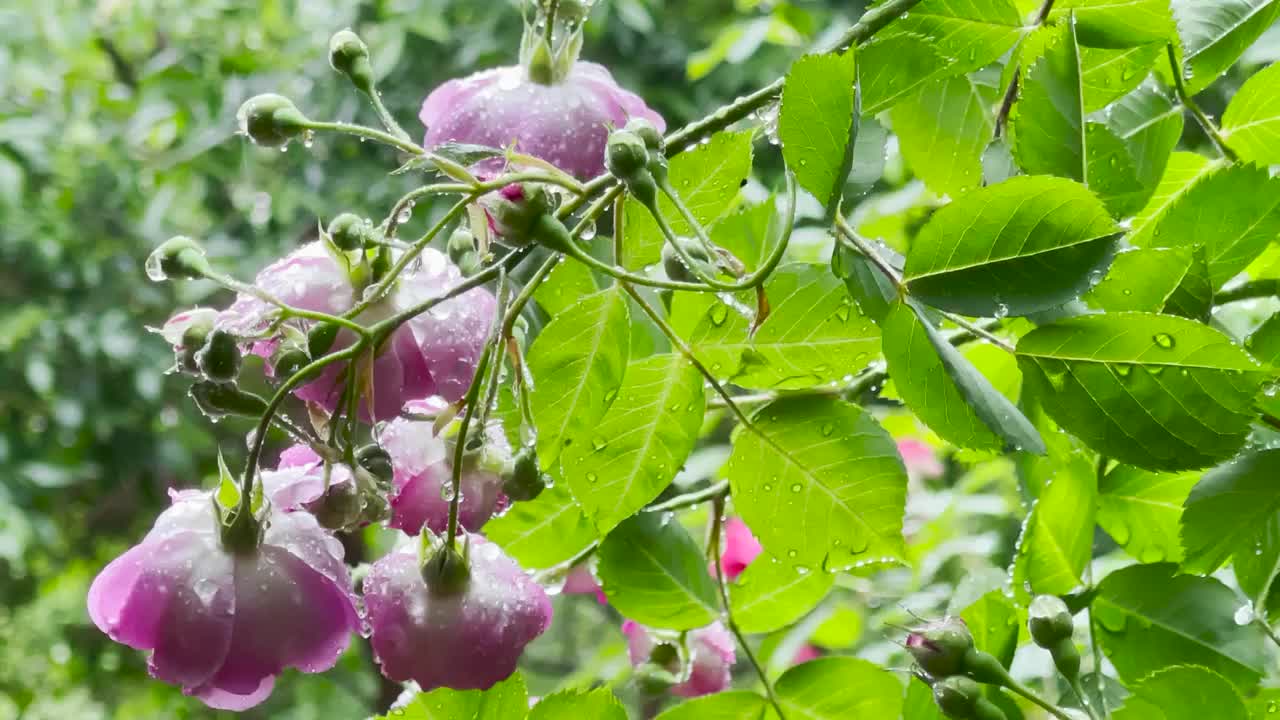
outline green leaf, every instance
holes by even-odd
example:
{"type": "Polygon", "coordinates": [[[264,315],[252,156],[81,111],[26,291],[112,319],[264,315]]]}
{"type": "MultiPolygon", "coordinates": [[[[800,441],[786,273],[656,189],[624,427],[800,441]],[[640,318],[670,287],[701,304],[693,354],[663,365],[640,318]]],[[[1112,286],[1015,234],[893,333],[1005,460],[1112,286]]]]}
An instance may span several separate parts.
{"type": "Polygon", "coordinates": [[[761,720],[768,707],[768,701],[763,697],[753,692],[741,690],[716,693],[684,701],[658,715],[655,720],[761,720]]]}
{"type": "Polygon", "coordinates": [[[534,298],[544,311],[553,318],[566,311],[586,296],[598,293],[598,288],[589,268],[584,264],[577,262],[562,261],[554,267],[545,281],[535,290],[534,298]]]}
{"type": "Polygon", "coordinates": [[[1206,249],[1203,246],[1194,248],[1190,266],[1172,295],[1168,298],[1163,311],[1205,323],[1209,323],[1214,302],[1214,289],[1210,280],[1206,249]]]}
{"type": "Polygon", "coordinates": [[[1254,544],[1249,551],[1236,553],[1232,562],[1232,568],[1240,588],[1251,601],[1253,612],[1266,617],[1272,623],[1280,613],[1280,589],[1275,582],[1280,573],[1280,515],[1273,515],[1255,530],[1254,544]]]}
{"type": "Polygon", "coordinates": [[[1091,558],[1098,490],[1093,477],[1082,477],[1069,473],[1063,473],[1048,482],[1041,490],[1024,525],[1019,541],[1013,571],[1013,585],[1020,592],[1029,587],[1031,594],[1066,594],[1083,584],[1084,570],[1091,558]]]}
{"type": "Polygon", "coordinates": [[[1280,449],[1245,453],[1228,463],[1207,471],[1187,499],[1182,518],[1182,541],[1187,553],[1182,566],[1189,572],[1206,574],[1214,571],[1234,556],[1253,552],[1258,543],[1260,533],[1268,522],[1280,509],[1280,486],[1275,482],[1280,468],[1280,449]]]}
{"type": "Polygon", "coordinates": [[[1203,667],[1183,665],[1163,669],[1145,678],[1131,686],[1132,694],[1114,714],[1115,720],[1203,720],[1208,717],[1217,720],[1248,720],[1249,716],[1245,703],[1231,683],[1221,675],[1203,667]]]}
{"type": "Polygon", "coordinates": [[[983,84],[966,75],[957,75],[928,83],[896,104],[890,112],[893,128],[900,140],[900,149],[909,167],[936,194],[957,197],[982,183],[982,153],[991,141],[994,129],[994,114],[991,109],[1000,92],[993,85],[983,84]]]}
{"type": "Polygon", "coordinates": [[[707,563],[701,550],[683,527],[668,514],[641,512],[627,519],[611,532],[600,545],[597,572],[609,602],[622,614],[643,624],[662,629],[689,630],[705,626],[718,616],[717,589],[707,570],[707,563]]]}
{"type": "Polygon", "coordinates": [[[1044,444],[1036,430],[1011,401],[999,392],[929,321],[920,307],[896,302],[883,323],[883,349],[889,372],[901,397],[912,411],[942,438],[960,447],[998,449],[1006,446],[1035,453],[1044,453],[1044,444]]]}
{"type": "MultiPolygon", "coordinates": [[[[892,282],[863,254],[843,243],[836,243],[833,249],[831,261],[832,272],[835,276],[844,280],[845,286],[863,314],[877,324],[881,323],[898,294],[892,282]]],[[[904,258],[883,245],[875,245],[876,250],[894,267],[901,270],[904,258]]]]}
{"type": "Polygon", "coordinates": [[[730,604],[734,612],[734,618],[742,631],[748,633],[765,633],[775,631],[790,625],[815,608],[829,592],[834,583],[834,575],[824,572],[799,571],[789,563],[784,563],[766,554],[753,561],[730,588],[730,604]]]}
{"type": "Polygon", "coordinates": [[[841,282],[819,265],[789,264],[776,269],[765,286],[773,310],[752,336],[747,318],[723,302],[711,304],[689,338],[689,343],[697,357],[718,377],[727,377],[738,386],[762,389],[799,389],[813,387],[859,372],[870,363],[878,349],[879,332],[872,321],[860,313],[841,282]]]}
{"type": "Polygon", "coordinates": [[[1222,117],[1221,132],[1227,143],[1239,156],[1241,160],[1262,165],[1272,165],[1280,163],[1280,63],[1271,65],[1249,78],[1234,95],[1222,117]]]}
{"type": "Polygon", "coordinates": [[[1280,15],[1280,4],[1274,0],[1169,0],[1183,51],[1182,60],[1187,76],[1186,84],[1189,92],[1195,94],[1206,87],[1229,68],[1240,56],[1280,15]]]}
{"type": "Polygon", "coordinates": [[[970,316],[1024,315],[1052,308],[1078,296],[1100,278],[1113,256],[1118,229],[1102,203],[1083,186],[1062,178],[1021,176],[971,192],[934,213],[915,240],[906,261],[905,276],[913,295],[931,305],[970,316]]]}
{"type": "Polygon", "coordinates": [[[1159,43],[1162,47],[1172,36],[1173,28],[1167,0],[1059,0],[1054,4],[1050,20],[1065,19],[1070,16],[1074,17],[1081,42],[1099,47],[1123,48],[1146,43],[1159,43]]]}
{"type": "Polygon", "coordinates": [[[843,190],[856,127],[855,88],[857,74],[853,53],[804,56],[795,62],[787,74],[779,111],[778,132],[787,166],[794,172],[801,187],[812,193],[824,207],[830,207],[843,190]]]}
{"type": "Polygon", "coordinates": [[[585,297],[560,313],[541,331],[528,352],[528,367],[537,381],[530,399],[533,418],[538,431],[537,450],[542,468],[549,469],[563,449],[576,442],[605,414],[622,383],[630,351],[630,326],[626,295],[616,287],[585,297]]]}
{"type": "Polygon", "coordinates": [[[1154,236],[1156,229],[1171,207],[1189,192],[1199,180],[1220,166],[1221,162],[1213,162],[1199,154],[1187,152],[1173,152],[1153,195],[1144,209],[1134,218],[1127,238],[1129,243],[1138,247],[1157,246],[1161,244],[1154,236]]]}
{"type": "Polygon", "coordinates": [[[540,569],[552,567],[570,559],[589,546],[597,537],[595,530],[571,495],[565,483],[559,482],[547,488],[534,500],[513,503],[507,511],[491,519],[485,526],[485,534],[526,569],[540,569]]]}
{"type": "Polygon", "coordinates": [[[1097,621],[1098,639],[1123,681],[1133,683],[1152,673],[1174,665],[1187,664],[1201,665],[1221,674],[1239,688],[1252,687],[1264,671],[1266,660],[1261,632],[1253,625],[1238,625],[1233,618],[1238,601],[1234,593],[1216,579],[1177,574],[1178,566],[1171,563],[1128,566],[1107,576],[1100,584],[1092,606],[1097,621]]]}
{"type": "MultiPolygon", "coordinates": [[[[727,211],[738,195],[752,168],[752,130],[716,133],[709,141],[671,158],[669,172],[670,181],[690,211],[704,226],[709,225],[727,211]]],[[[665,239],[649,211],[634,198],[628,197],[624,207],[626,234],[624,266],[630,269],[638,269],[660,261],[665,239]]],[[[693,230],[667,197],[660,197],[659,204],[661,211],[677,235],[693,237],[693,230]]]]}
{"type": "Polygon", "coordinates": [[[1164,57],[1164,43],[1149,43],[1131,47],[1111,48],[1079,47],[1082,74],[1083,104],[1085,113],[1100,110],[1138,87],[1149,74],[1157,59],[1164,57]]]}
{"type": "Polygon", "coordinates": [[[1244,269],[1280,235],[1280,178],[1271,177],[1266,168],[1250,165],[1231,165],[1213,171],[1196,182],[1171,205],[1154,229],[1148,242],[1151,246],[1174,247],[1203,245],[1206,249],[1210,280],[1214,288],[1218,288],[1244,269]]]}
{"type": "Polygon", "coordinates": [[[903,704],[903,689],[899,680],[879,666],[865,660],[849,657],[827,657],[810,661],[790,668],[776,681],[775,688],[779,701],[789,720],[846,720],[850,718],[898,718],[903,704]]]}
{"type": "Polygon", "coordinates": [[[1262,362],[1274,366],[1280,366],[1280,314],[1273,314],[1248,337],[1245,344],[1251,354],[1262,362]]]}
{"type": "Polygon", "coordinates": [[[1146,469],[1174,471],[1209,466],[1232,455],[1244,444],[1252,417],[1252,400],[1263,378],[1260,365],[1218,331],[1184,318],[1142,312],[1079,316],[1043,326],[1023,336],[1017,347],[1019,361],[1028,384],[1041,398],[1045,410],[1057,423],[1103,455],[1146,469]]]}
{"type": "Polygon", "coordinates": [[[1091,307],[1111,312],[1132,311],[1158,312],[1164,309],[1167,301],[1191,270],[1193,253],[1190,248],[1143,248],[1117,254],[1108,274],[1103,281],[1081,298],[1091,307]]]}
{"type": "Polygon", "coordinates": [[[766,257],[767,251],[771,249],[771,238],[776,240],[778,229],[775,225],[777,217],[775,200],[772,196],[765,202],[748,207],[741,207],[720,219],[710,230],[710,236],[713,243],[729,251],[742,262],[748,271],[756,270],[766,257]]]}
{"type": "Polygon", "coordinates": [[[974,638],[975,647],[996,657],[1006,668],[1010,666],[1017,648],[1020,628],[1018,612],[1012,601],[1000,590],[992,590],[962,610],[959,614],[969,628],[974,638]]]}
{"type": "Polygon", "coordinates": [[[1117,465],[1100,480],[1097,517],[1098,523],[1130,556],[1142,563],[1179,562],[1183,555],[1179,534],[1184,502],[1198,479],[1198,472],[1155,473],[1126,465],[1117,465]]]}
{"type": "Polygon", "coordinates": [[[564,478],[590,520],[601,533],[605,533],[658,496],[674,478],[695,445],[705,410],[705,402],[702,377],[692,364],[678,354],[652,356],[629,364],[617,398],[607,413],[561,455],[564,478]]]}
{"type": "Polygon", "coordinates": [[[1113,105],[1106,116],[1107,127],[1126,144],[1138,184],[1145,190],[1139,205],[1145,204],[1159,184],[1183,129],[1183,109],[1175,104],[1151,82],[1130,92],[1113,105]]]}
{"type": "Polygon", "coordinates": [[[996,61],[1018,41],[1024,31],[1022,18],[1016,6],[1009,0],[925,0],[900,17],[886,29],[886,34],[901,34],[927,37],[941,55],[955,60],[949,71],[958,74],[971,72],[996,61]]]}
{"type": "Polygon", "coordinates": [[[945,717],[937,706],[931,688],[923,681],[914,677],[907,680],[908,686],[903,711],[902,720],[944,720],[945,717]]]}
{"type": "Polygon", "coordinates": [[[834,399],[781,399],[759,409],[751,426],[739,429],[725,470],[737,510],[758,535],[765,548],[785,562],[813,570],[847,568],[863,559],[900,558],[903,551],[902,524],[905,507],[906,473],[891,437],[860,407],[834,399]]]}
{"type": "MultiPolygon", "coordinates": [[[[563,720],[567,718],[575,718],[595,720],[629,720],[626,709],[607,687],[588,691],[567,690],[548,695],[529,711],[528,720],[563,720]]],[[[464,716],[458,716],[459,720],[464,716]]]]}
{"type": "Polygon", "coordinates": [[[1077,41],[1073,23],[1063,23],[1053,34],[1043,56],[1026,72],[1009,118],[1009,132],[1012,153],[1019,166],[1029,174],[1057,175],[1091,185],[1086,166],[1087,157],[1081,67],[1077,41]]]}
{"type": "Polygon", "coordinates": [[[405,704],[380,717],[380,720],[456,720],[463,717],[472,720],[523,720],[528,712],[528,699],[524,681],[519,672],[488,689],[460,691],[448,688],[440,688],[427,692],[420,692],[405,704]]]}
{"type": "Polygon", "coordinates": [[[1087,175],[1090,179],[1090,187],[1105,204],[1113,217],[1125,217],[1140,209],[1146,200],[1147,193],[1137,178],[1137,173],[1127,147],[1121,139],[1105,125],[1091,122],[1086,124],[1087,164],[1087,175]]]}
{"type": "Polygon", "coordinates": [[[861,110],[864,115],[871,116],[889,108],[931,80],[954,73],[952,60],[941,55],[929,38],[916,35],[899,34],[876,39],[858,48],[858,85],[861,95],[861,110]]]}

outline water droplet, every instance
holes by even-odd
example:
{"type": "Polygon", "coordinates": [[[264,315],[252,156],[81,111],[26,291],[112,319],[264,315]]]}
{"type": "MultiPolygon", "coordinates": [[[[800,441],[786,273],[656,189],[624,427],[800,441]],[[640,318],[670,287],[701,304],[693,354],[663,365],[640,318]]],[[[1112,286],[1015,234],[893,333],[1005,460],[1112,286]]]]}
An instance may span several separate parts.
{"type": "Polygon", "coordinates": [[[1242,626],[1250,624],[1254,619],[1254,611],[1251,605],[1245,604],[1237,609],[1233,616],[1233,620],[1237,625],[1242,626]]]}
{"type": "Polygon", "coordinates": [[[440,495],[441,499],[447,502],[451,502],[454,498],[454,492],[452,484],[447,483],[441,486],[440,495]]]}
{"type": "Polygon", "coordinates": [[[794,558],[798,556],[798,551],[794,549],[787,550],[787,554],[789,558],[794,558]]]}
{"type": "Polygon", "coordinates": [[[602,436],[595,436],[592,440],[592,446],[597,451],[601,451],[608,447],[608,440],[602,436]]]}
{"type": "Polygon", "coordinates": [[[580,239],[588,242],[594,239],[597,234],[596,222],[592,221],[584,228],[580,234],[580,239]]]}
{"type": "Polygon", "coordinates": [[[305,148],[309,149],[313,146],[315,134],[313,130],[308,129],[303,132],[302,137],[302,143],[305,148]]]}
{"type": "Polygon", "coordinates": [[[798,493],[802,491],[803,487],[800,483],[793,483],[790,487],[790,491],[793,493],[798,493]]]}
{"type": "Polygon", "coordinates": [[[846,322],[849,320],[851,313],[851,309],[849,303],[844,303],[835,311],[835,317],[842,322],[846,322]]]}
{"type": "Polygon", "coordinates": [[[723,325],[727,319],[728,313],[728,307],[723,304],[715,304],[708,312],[709,317],[714,325],[718,326],[723,325]]]}
{"type": "Polygon", "coordinates": [[[832,435],[835,429],[833,423],[824,423],[821,427],[821,431],[822,435],[828,437],[832,435]]]}
{"type": "Polygon", "coordinates": [[[1172,349],[1175,345],[1175,340],[1169,333],[1158,333],[1153,336],[1154,342],[1160,347],[1166,349],[1172,349]]]}
{"type": "Polygon", "coordinates": [[[1003,303],[998,303],[995,309],[995,319],[1003,319],[1009,316],[1009,307],[1003,303]]]}
{"type": "Polygon", "coordinates": [[[588,482],[593,484],[597,483],[599,479],[597,474],[593,472],[588,472],[585,476],[588,482]]]}
{"type": "Polygon", "coordinates": [[[402,225],[408,222],[412,217],[414,205],[411,201],[401,208],[396,217],[396,222],[398,225],[402,225]]]}

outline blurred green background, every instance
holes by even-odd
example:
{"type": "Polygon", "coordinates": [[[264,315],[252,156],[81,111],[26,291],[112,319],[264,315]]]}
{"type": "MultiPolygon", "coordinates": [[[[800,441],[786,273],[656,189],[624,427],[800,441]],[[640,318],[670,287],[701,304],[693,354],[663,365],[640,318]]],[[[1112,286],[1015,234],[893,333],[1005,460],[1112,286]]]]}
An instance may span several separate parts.
{"type": "MultiPolygon", "coordinates": [[[[197,718],[217,715],[173,688],[147,679],[143,654],[115,645],[90,624],[83,604],[88,584],[105,563],[143,535],[166,502],[166,488],[199,484],[212,474],[219,445],[233,463],[242,459],[246,425],[208,423],[185,398],[187,382],[165,373],[173,358],[164,341],[146,331],[180,308],[227,301],[204,283],[151,284],[142,273],[142,261],[153,246],[176,233],[201,238],[219,265],[246,279],[272,258],[314,236],[316,225],[342,209],[378,217],[415,182],[410,175],[391,176],[393,153],[346,138],[324,137],[281,153],[258,149],[234,134],[236,108],[257,92],[285,93],[313,118],[374,123],[370,109],[326,64],[329,34],[349,25],[369,43],[387,104],[411,133],[421,131],[416,112],[426,92],[448,78],[514,61],[521,28],[515,0],[262,0],[9,0],[0,7],[0,309],[0,719],[197,718]]],[[[623,84],[641,93],[674,127],[778,76],[790,58],[848,26],[863,8],[857,1],[677,0],[599,0],[589,27],[584,57],[607,64],[623,84]]],[[[246,716],[295,719],[365,717],[388,698],[363,643],[354,643],[338,669],[319,677],[286,672],[271,700],[246,716]]],[[[546,690],[571,672],[605,678],[625,670],[620,635],[593,630],[616,620],[587,597],[561,604],[553,631],[528,659],[531,691],[546,690]]]]}

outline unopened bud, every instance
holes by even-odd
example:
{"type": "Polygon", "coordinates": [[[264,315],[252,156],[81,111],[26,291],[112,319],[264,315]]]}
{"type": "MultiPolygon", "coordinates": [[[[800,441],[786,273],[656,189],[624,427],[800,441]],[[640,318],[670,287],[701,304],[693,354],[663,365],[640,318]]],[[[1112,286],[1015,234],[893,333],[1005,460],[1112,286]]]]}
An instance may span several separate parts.
{"type": "Polygon", "coordinates": [[[240,108],[237,114],[237,118],[241,132],[249,137],[257,144],[268,147],[281,147],[305,132],[310,122],[289,99],[277,94],[262,94],[249,99],[240,108]]]}
{"type": "Polygon", "coordinates": [[[982,686],[976,682],[968,678],[960,676],[952,676],[937,681],[933,686],[934,701],[945,716],[965,720],[973,718],[974,709],[978,701],[982,696],[982,686]]]}
{"type": "Polygon", "coordinates": [[[359,449],[356,454],[356,461],[358,465],[379,480],[390,486],[394,473],[391,456],[385,449],[375,444],[370,444],[359,449]]]}
{"type": "Polygon", "coordinates": [[[536,452],[533,447],[524,447],[517,453],[508,472],[503,474],[503,492],[514,501],[525,501],[535,499],[546,487],[545,478],[540,468],[536,452]]]}
{"type": "Polygon", "coordinates": [[[675,240],[694,262],[694,268],[690,266],[671,243],[664,244],[661,255],[665,273],[671,280],[687,282],[699,282],[698,273],[707,276],[713,276],[716,272],[702,243],[678,236],[675,240]]]}
{"type": "Polygon", "coordinates": [[[957,617],[948,617],[916,630],[908,636],[906,644],[908,650],[921,668],[932,678],[945,678],[960,674],[964,671],[966,655],[974,646],[973,637],[963,620],[957,617]]]}
{"type": "Polygon", "coordinates": [[[1041,647],[1048,649],[1057,645],[1062,641],[1071,639],[1074,631],[1072,615],[1064,601],[1054,595],[1038,595],[1031,603],[1028,609],[1028,628],[1035,643],[1041,647]]]}
{"type": "Polygon", "coordinates": [[[147,277],[155,282],[173,278],[188,279],[199,279],[205,277],[210,268],[203,249],[195,240],[185,236],[176,236],[158,246],[148,257],[144,265],[147,277]]]}
{"type": "Polygon", "coordinates": [[[205,343],[195,354],[195,362],[204,376],[213,382],[228,383],[234,381],[238,374],[242,363],[242,357],[236,337],[223,330],[214,330],[208,334],[205,343]]]}
{"type": "Polygon", "coordinates": [[[649,163],[649,152],[644,141],[636,134],[626,130],[614,131],[610,136],[606,146],[605,163],[610,173],[615,177],[625,182],[630,180],[637,172],[647,172],[647,167],[649,163]]]}
{"type": "Polygon", "coordinates": [[[350,527],[358,522],[361,512],[361,504],[358,491],[353,482],[342,482],[330,485],[326,492],[311,509],[313,514],[322,527],[332,530],[340,530],[350,527]]]}
{"type": "Polygon", "coordinates": [[[351,29],[345,29],[336,33],[331,37],[329,45],[329,61],[334,70],[347,76],[356,88],[371,95],[374,85],[374,75],[367,46],[351,29]]]}
{"type": "Polygon", "coordinates": [[[294,347],[283,347],[281,351],[272,358],[273,373],[277,378],[287,379],[311,363],[312,359],[305,350],[294,347]]]}
{"type": "Polygon", "coordinates": [[[665,149],[665,139],[652,122],[642,117],[634,117],[629,120],[624,129],[640,138],[645,144],[651,155],[663,156],[665,149]]]}
{"type": "Polygon", "coordinates": [[[335,246],[344,251],[352,251],[361,249],[367,246],[372,238],[372,226],[368,221],[352,213],[342,213],[334,218],[330,223],[327,229],[328,234],[335,246]]]}
{"type": "Polygon", "coordinates": [[[208,381],[202,381],[194,384],[188,392],[199,409],[207,416],[214,419],[228,416],[259,417],[266,409],[266,403],[261,397],[241,390],[230,385],[208,381]]]}
{"type": "Polygon", "coordinates": [[[470,231],[464,228],[459,228],[452,233],[447,245],[447,252],[450,259],[462,272],[464,276],[470,277],[482,269],[482,264],[475,238],[470,231]]]}
{"type": "Polygon", "coordinates": [[[307,334],[307,352],[311,358],[320,358],[330,351],[336,339],[339,329],[337,324],[329,322],[319,322],[310,328],[307,334]]]}

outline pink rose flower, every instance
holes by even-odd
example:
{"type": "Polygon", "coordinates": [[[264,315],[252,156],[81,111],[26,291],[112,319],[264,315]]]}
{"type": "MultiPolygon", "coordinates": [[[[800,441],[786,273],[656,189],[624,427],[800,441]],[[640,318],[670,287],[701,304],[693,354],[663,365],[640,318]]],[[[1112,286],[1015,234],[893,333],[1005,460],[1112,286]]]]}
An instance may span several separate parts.
{"type": "Polygon", "coordinates": [[[919,478],[935,478],[943,475],[944,469],[933,448],[929,445],[915,438],[904,438],[897,441],[898,450],[910,475],[919,478]]]}
{"type": "Polygon", "coordinates": [[[394,681],[415,680],[425,692],[441,686],[457,689],[486,689],[511,675],[526,645],[545,631],[551,622],[552,606],[544,590],[495,545],[474,534],[470,538],[470,576],[465,589],[455,594],[433,593],[423,580],[416,549],[409,543],[375,562],[364,582],[364,595],[372,634],[371,643],[384,675],[394,681]]]}
{"type": "MultiPolygon", "coordinates": [[[[325,493],[324,465],[321,457],[306,445],[299,444],[282,451],[276,471],[263,470],[259,473],[263,486],[265,496],[275,508],[286,512],[305,510],[314,512],[315,506],[325,493]]],[[[354,483],[354,479],[350,468],[343,464],[335,463],[330,467],[329,488],[354,483]]]]}
{"type": "Polygon", "coordinates": [[[663,131],[666,123],[636,95],[620,87],[606,68],[591,62],[577,62],[562,81],[548,86],[531,81],[523,66],[501,67],[446,82],[431,92],[424,102],[419,117],[427,129],[423,145],[431,149],[449,141],[503,148],[514,143],[520,152],[540,158],[583,180],[604,173],[604,150],[610,128],[622,128],[631,117],[643,117],[663,131]]]}
{"type": "Polygon", "coordinates": [[[562,591],[566,594],[594,594],[598,603],[602,605],[607,604],[607,598],[596,578],[587,564],[583,563],[576,566],[566,576],[562,591]]]}
{"type": "MultiPolygon", "coordinates": [[[[417,535],[425,526],[438,534],[446,531],[450,503],[446,490],[452,483],[452,455],[444,439],[433,435],[433,423],[400,417],[388,423],[381,433],[380,442],[392,459],[394,489],[390,501],[393,515],[389,525],[411,535],[417,535]]],[[[479,468],[464,469],[461,479],[462,496],[459,505],[459,523],[465,530],[478,531],[498,509],[502,499],[502,479],[498,474],[479,468]]],[[[405,404],[405,412],[437,415],[448,406],[439,396],[405,404]]],[[[486,430],[486,441],[493,452],[510,454],[510,448],[500,426],[494,424],[486,430]]]]}
{"type": "Polygon", "coordinates": [[[341,545],[306,513],[269,512],[261,545],[252,552],[231,553],[223,549],[211,493],[187,491],[173,494],[174,503],[160,515],[143,541],[109,564],[92,583],[88,596],[89,617],[115,641],[150,652],[149,669],[155,678],[178,685],[213,708],[241,710],[257,705],[269,696],[276,676],[289,666],[312,673],[332,669],[360,624],[341,545]]]}
{"type": "Polygon", "coordinates": [[[724,549],[720,558],[721,568],[726,580],[733,581],[762,553],[762,547],[749,528],[740,518],[732,517],[724,524],[724,549]]]}
{"type": "Polygon", "coordinates": [[[822,657],[822,653],[818,648],[811,644],[806,643],[798,649],[792,659],[792,665],[798,665],[822,657]]]}
{"type": "MultiPolygon", "coordinates": [[[[461,398],[469,385],[493,316],[495,299],[485,288],[475,288],[410,320],[397,328],[374,361],[372,390],[361,402],[361,417],[382,421],[396,416],[405,402],[437,393],[453,401],[461,398]]],[[[360,294],[347,272],[321,242],[314,242],[302,247],[258,273],[255,285],[287,304],[305,310],[340,315],[354,307],[360,294]]],[[[429,248],[422,253],[418,268],[403,273],[391,295],[370,307],[359,319],[371,323],[438,295],[462,279],[461,272],[440,252],[429,248]]],[[[242,294],[219,317],[218,326],[246,339],[249,351],[268,358],[279,344],[280,336],[267,334],[278,313],[278,307],[254,297],[242,294]]],[[[318,378],[296,389],[295,395],[333,412],[340,401],[346,381],[346,362],[329,365],[318,378]]],[[[355,340],[351,332],[340,331],[332,349],[341,349],[355,340]]]]}
{"type": "MultiPolygon", "coordinates": [[[[689,663],[687,679],[671,687],[669,692],[682,697],[694,697],[723,691],[731,685],[731,669],[735,659],[735,647],[733,638],[719,621],[708,626],[694,631],[688,635],[689,663]]],[[[658,643],[647,628],[630,619],[623,622],[622,630],[628,641],[628,655],[633,666],[640,666],[647,662],[658,643]]]]}

